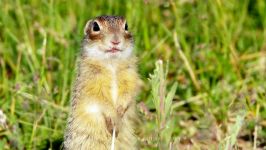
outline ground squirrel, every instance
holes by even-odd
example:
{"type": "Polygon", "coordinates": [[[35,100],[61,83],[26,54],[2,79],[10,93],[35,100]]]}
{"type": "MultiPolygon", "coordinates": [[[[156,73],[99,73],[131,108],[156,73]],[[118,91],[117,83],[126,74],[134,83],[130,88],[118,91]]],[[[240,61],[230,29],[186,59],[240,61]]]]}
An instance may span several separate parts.
{"type": "Polygon", "coordinates": [[[112,141],[115,141],[114,146],[116,150],[122,150],[137,149],[136,144],[137,140],[134,134],[134,122],[137,118],[135,110],[136,103],[134,99],[138,91],[140,80],[136,68],[136,57],[132,55],[133,46],[134,46],[132,34],[128,30],[128,26],[126,21],[123,17],[117,16],[101,16],[88,21],[84,29],[85,36],[82,45],[82,51],[78,63],[78,71],[72,95],[71,106],[71,110],[68,121],[64,139],[64,149],[69,150],[85,150],[89,149],[98,150],[104,150],[111,149],[112,141]],[[115,140],[111,140],[115,137],[115,140]]]}

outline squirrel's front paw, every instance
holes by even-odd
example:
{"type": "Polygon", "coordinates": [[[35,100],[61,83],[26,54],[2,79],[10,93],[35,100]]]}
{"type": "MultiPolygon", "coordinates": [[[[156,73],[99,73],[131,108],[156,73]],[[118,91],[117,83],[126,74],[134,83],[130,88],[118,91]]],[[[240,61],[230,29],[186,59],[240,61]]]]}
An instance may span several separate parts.
{"type": "Polygon", "coordinates": [[[127,106],[126,108],[120,105],[120,106],[117,107],[117,113],[120,118],[120,119],[124,116],[125,112],[129,109],[128,108],[127,106]]]}
{"type": "Polygon", "coordinates": [[[115,134],[117,138],[118,132],[118,128],[117,130],[116,124],[111,117],[106,117],[105,115],[105,121],[107,129],[112,136],[114,128],[116,128],[115,133],[115,134]]]}

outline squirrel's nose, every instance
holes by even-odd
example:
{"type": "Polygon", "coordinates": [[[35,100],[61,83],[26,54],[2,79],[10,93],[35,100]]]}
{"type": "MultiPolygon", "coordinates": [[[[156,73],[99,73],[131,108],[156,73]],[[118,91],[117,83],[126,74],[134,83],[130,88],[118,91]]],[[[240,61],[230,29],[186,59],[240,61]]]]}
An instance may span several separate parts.
{"type": "Polygon", "coordinates": [[[113,45],[117,45],[121,42],[119,41],[112,41],[111,42],[113,45]]]}

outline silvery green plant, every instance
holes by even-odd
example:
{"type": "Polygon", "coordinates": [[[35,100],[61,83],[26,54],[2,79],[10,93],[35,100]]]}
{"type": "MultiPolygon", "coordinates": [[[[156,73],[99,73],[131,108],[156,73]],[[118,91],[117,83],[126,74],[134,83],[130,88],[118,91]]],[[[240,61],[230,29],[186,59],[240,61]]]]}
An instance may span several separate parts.
{"type": "Polygon", "coordinates": [[[243,126],[245,117],[246,116],[246,112],[245,111],[241,111],[236,117],[236,121],[234,125],[229,126],[229,130],[228,134],[219,144],[219,150],[232,150],[237,143],[237,137],[240,131],[242,126],[243,126]]]}
{"type": "Polygon", "coordinates": [[[152,86],[152,100],[156,110],[156,123],[158,134],[158,143],[159,149],[169,149],[169,146],[173,130],[174,126],[173,128],[174,122],[170,118],[172,110],[172,103],[177,87],[177,83],[175,82],[171,87],[169,92],[167,92],[166,85],[166,81],[167,71],[168,73],[167,66],[165,70],[163,64],[163,63],[160,59],[156,63],[156,67],[153,74],[151,75],[149,80],[152,86]]]}

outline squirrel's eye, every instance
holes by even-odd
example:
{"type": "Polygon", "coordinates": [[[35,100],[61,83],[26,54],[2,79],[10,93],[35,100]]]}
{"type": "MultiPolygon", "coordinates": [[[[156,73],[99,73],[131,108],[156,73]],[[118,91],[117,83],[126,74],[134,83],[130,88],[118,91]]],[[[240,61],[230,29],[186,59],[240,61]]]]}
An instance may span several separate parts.
{"type": "Polygon", "coordinates": [[[98,24],[96,23],[98,22],[94,22],[93,25],[93,31],[100,31],[100,28],[98,24]]]}
{"type": "Polygon", "coordinates": [[[128,31],[128,26],[126,22],[125,26],[125,30],[128,31]]]}

